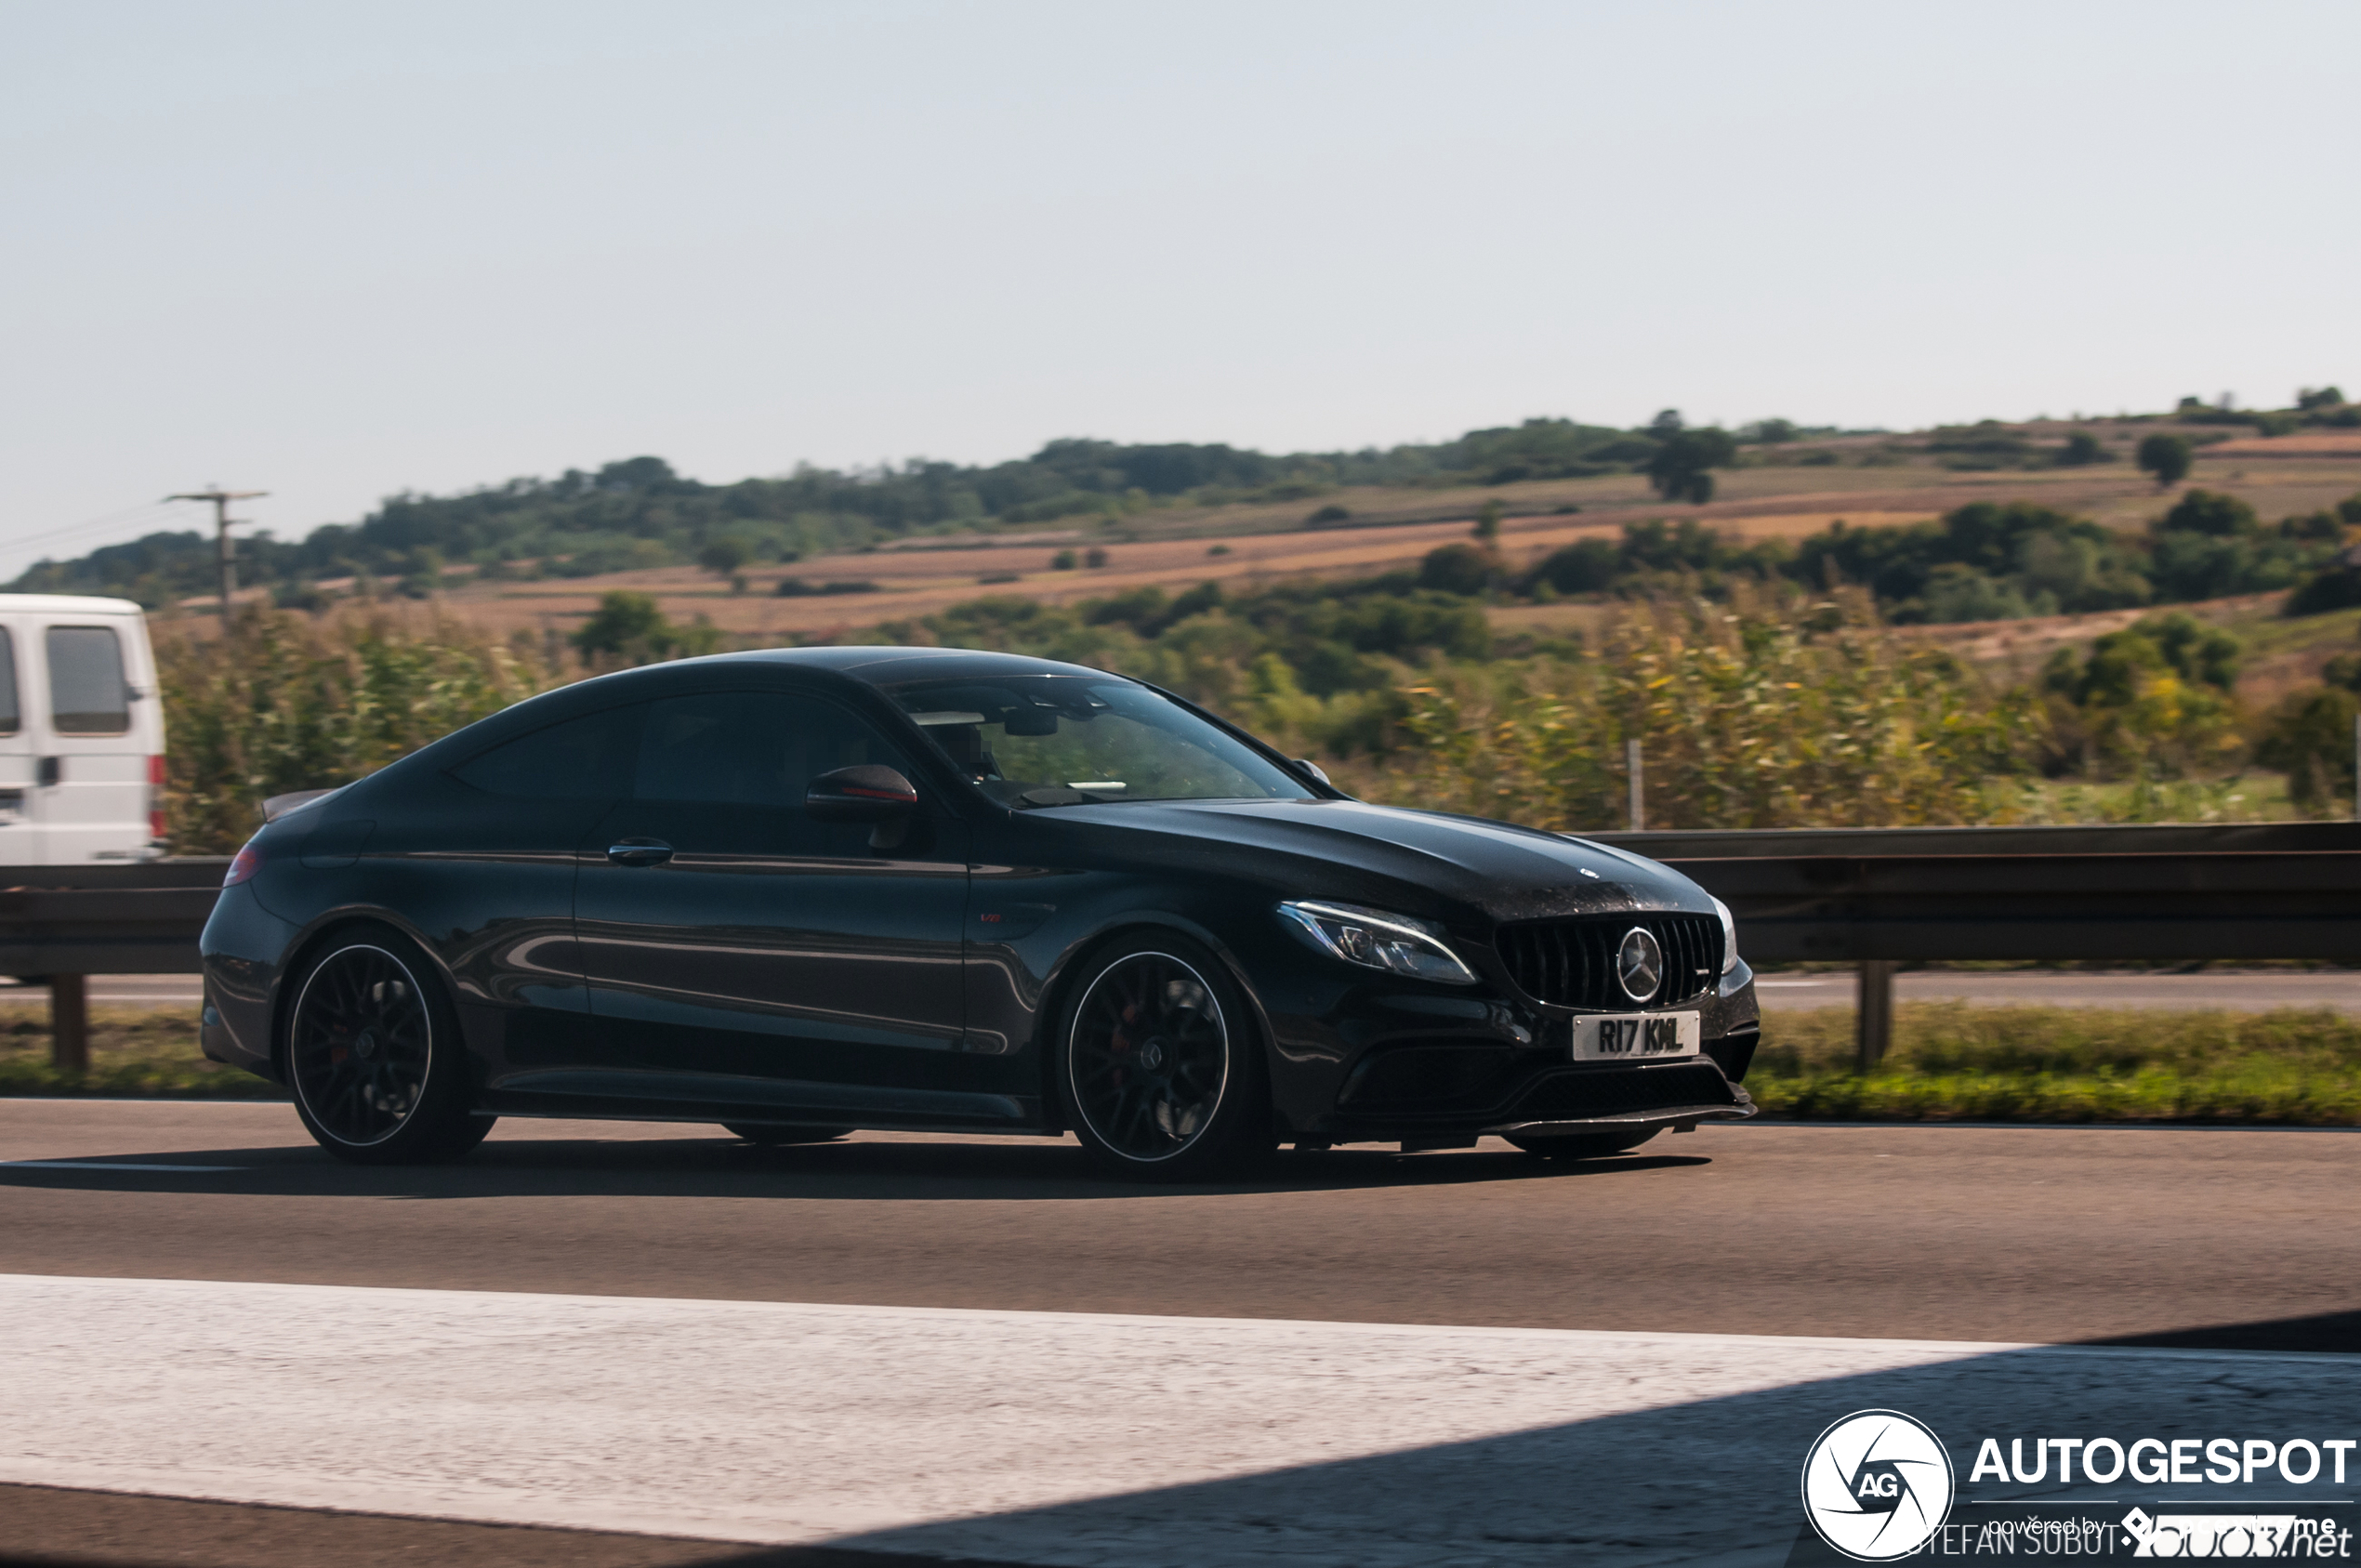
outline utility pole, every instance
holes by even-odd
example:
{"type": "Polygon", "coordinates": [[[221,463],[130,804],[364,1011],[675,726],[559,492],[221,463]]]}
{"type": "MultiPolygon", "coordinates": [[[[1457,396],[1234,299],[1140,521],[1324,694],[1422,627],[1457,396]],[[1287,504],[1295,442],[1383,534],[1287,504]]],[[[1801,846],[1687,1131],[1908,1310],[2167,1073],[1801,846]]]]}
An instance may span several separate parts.
{"type": "Polygon", "coordinates": [[[231,520],[226,513],[231,501],[260,497],[270,494],[264,492],[228,492],[217,486],[204,492],[177,494],[165,498],[168,501],[188,500],[209,502],[215,507],[217,529],[217,571],[221,625],[226,637],[231,625],[232,598],[236,584],[229,529],[231,520]]]}

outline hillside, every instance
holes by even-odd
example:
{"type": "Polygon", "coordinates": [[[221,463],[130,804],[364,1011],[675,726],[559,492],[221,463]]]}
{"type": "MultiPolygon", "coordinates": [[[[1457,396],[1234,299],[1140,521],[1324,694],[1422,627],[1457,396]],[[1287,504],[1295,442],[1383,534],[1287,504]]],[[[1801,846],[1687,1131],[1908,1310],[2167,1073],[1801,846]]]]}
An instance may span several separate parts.
{"type": "MultiPolygon", "coordinates": [[[[1977,500],[2033,502],[2114,530],[2139,530],[2161,509],[2157,488],[2128,460],[2141,439],[2173,433],[2198,444],[2194,483],[2245,500],[2266,520],[2315,512],[2361,487],[2360,407],[2316,402],[2294,414],[2236,415],[2186,405],[2170,416],[1963,426],[1906,434],[1806,430],[1774,420],[1735,433],[1685,428],[1670,414],[1632,431],[1537,419],[1431,445],[1276,456],[1223,446],[1056,441],[1026,459],[975,468],[925,461],[854,475],[808,468],[782,478],[708,486],[650,456],[451,496],[396,496],[358,524],[323,526],[299,541],[241,540],[241,581],[310,609],[341,596],[448,595],[453,607],[501,625],[553,625],[582,614],[608,588],[633,586],[734,633],[799,635],[933,608],[984,587],[1062,600],[1141,584],[1387,569],[1414,561],[1495,502],[1504,512],[1502,566],[1522,571],[1565,544],[1618,537],[1624,523],[1659,517],[1706,525],[1734,546],[1804,539],[1841,518],[1856,530],[1920,522],[1977,500]],[[876,585],[877,595],[773,599],[783,581],[876,585]],[[1063,550],[1105,552],[1106,564],[1059,573],[1051,564],[1063,550]]],[[[160,534],[27,570],[16,589],[121,593],[158,608],[207,605],[213,580],[209,541],[190,532],[160,534]]]]}

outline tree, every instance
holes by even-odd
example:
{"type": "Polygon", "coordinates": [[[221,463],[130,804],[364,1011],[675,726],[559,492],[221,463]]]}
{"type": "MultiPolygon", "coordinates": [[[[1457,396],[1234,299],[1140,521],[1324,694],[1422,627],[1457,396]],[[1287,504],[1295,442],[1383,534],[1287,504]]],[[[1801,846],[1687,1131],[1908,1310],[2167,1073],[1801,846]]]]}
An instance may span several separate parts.
{"type": "MultiPolygon", "coordinates": [[[[1655,489],[1665,500],[1683,500],[1701,505],[1711,500],[1715,486],[1709,469],[1729,464],[1735,455],[1735,444],[1728,433],[1715,427],[1670,429],[1645,468],[1655,489]]],[[[1659,416],[1659,428],[1666,415],[1679,418],[1671,410],[1659,416]]]]}
{"type": "Polygon", "coordinates": [[[1500,503],[1495,499],[1486,501],[1479,512],[1472,527],[1472,536],[1487,548],[1496,547],[1498,539],[1504,510],[1500,503]]]}
{"type": "Polygon", "coordinates": [[[2136,458],[2139,467],[2155,477],[2159,488],[2169,488],[2185,479],[2190,469],[2193,449],[2185,438],[2160,433],[2146,436],[2137,448],[2136,458]]]}
{"type": "Polygon", "coordinates": [[[702,547],[697,556],[697,563],[705,569],[723,577],[735,576],[753,558],[752,547],[743,539],[729,535],[713,538],[702,547]]]}
{"type": "Polygon", "coordinates": [[[2076,467],[2104,463],[2111,460],[2111,455],[2101,441],[2089,431],[2071,431],[2057,459],[2060,466],[2076,467]]]}

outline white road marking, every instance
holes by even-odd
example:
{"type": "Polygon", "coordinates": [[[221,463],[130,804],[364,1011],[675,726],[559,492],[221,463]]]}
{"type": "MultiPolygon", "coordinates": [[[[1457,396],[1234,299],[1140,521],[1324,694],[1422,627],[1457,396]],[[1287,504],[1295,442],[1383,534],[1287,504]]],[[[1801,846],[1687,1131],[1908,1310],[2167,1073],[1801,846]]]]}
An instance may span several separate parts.
{"type": "Polygon", "coordinates": [[[249,1167],[232,1166],[91,1161],[71,1159],[0,1161],[0,1168],[20,1168],[188,1173],[223,1173],[240,1171],[249,1167]]]}
{"type": "Polygon", "coordinates": [[[1797,1469],[1813,1436],[1835,1417],[1866,1406],[1903,1408],[1929,1421],[1966,1459],[1981,1434],[2073,1432],[2295,1435],[2346,1431],[2361,1377],[2354,1360],[1893,1341],[1225,1320],[0,1275],[1,1481],[312,1507],[913,1551],[1050,1564],[1221,1563],[1514,1564],[1776,1563],[1795,1537],[1797,1469]]]}

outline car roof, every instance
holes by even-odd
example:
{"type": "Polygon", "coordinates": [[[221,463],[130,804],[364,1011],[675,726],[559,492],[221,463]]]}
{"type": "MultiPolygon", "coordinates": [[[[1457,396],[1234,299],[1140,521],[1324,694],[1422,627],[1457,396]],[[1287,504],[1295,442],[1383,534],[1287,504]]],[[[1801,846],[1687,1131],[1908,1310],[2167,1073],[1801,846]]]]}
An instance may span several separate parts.
{"type": "Polygon", "coordinates": [[[976,650],[935,647],[865,646],[824,646],[751,651],[676,662],[666,668],[756,663],[824,671],[848,676],[874,685],[947,679],[1052,676],[1108,679],[1110,672],[1073,664],[1019,654],[976,650]]]}

